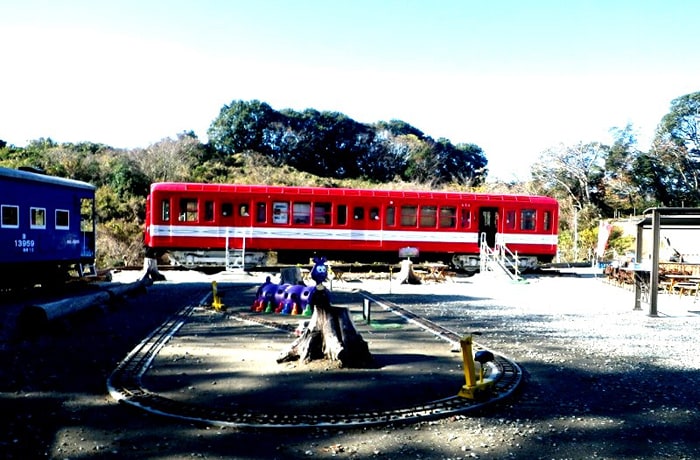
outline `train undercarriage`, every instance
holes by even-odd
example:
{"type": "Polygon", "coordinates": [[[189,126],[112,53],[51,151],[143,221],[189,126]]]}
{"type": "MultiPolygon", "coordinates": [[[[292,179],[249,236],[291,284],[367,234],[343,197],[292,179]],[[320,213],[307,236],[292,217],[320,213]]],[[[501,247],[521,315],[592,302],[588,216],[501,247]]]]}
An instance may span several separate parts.
{"type": "MultiPolygon", "coordinates": [[[[293,265],[309,263],[314,256],[322,255],[339,264],[398,264],[401,260],[397,254],[381,252],[315,251],[296,250],[292,251],[245,251],[238,249],[226,251],[222,250],[210,250],[194,249],[171,251],[167,252],[167,259],[171,264],[194,269],[199,268],[252,269],[258,267],[268,267],[278,265],[293,265]]],[[[477,274],[482,268],[480,254],[421,253],[418,257],[410,257],[414,263],[443,263],[448,265],[451,269],[469,275],[477,274]]],[[[526,256],[514,258],[506,258],[504,263],[513,270],[517,265],[517,271],[521,273],[536,269],[540,262],[537,256],[526,256]]]]}

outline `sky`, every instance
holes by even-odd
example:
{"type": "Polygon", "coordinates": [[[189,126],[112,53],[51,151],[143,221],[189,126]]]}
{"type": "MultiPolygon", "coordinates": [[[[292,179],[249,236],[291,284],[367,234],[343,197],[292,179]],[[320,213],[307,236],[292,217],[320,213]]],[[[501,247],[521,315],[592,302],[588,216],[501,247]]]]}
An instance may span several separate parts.
{"type": "Polygon", "coordinates": [[[700,38],[697,33],[700,2],[634,0],[549,1],[395,0],[164,0],[78,1],[0,0],[0,139],[19,147],[39,138],[50,138],[57,142],[96,142],[119,148],[142,148],[185,131],[194,131],[202,142],[207,142],[206,131],[224,106],[238,100],[260,100],[275,109],[336,111],[364,123],[401,119],[433,138],[479,145],[487,159],[490,180],[528,180],[530,167],[546,149],[583,142],[611,142],[610,130],[631,124],[638,135],[640,150],[647,150],[657,126],[675,98],[700,90],[700,38]]]}

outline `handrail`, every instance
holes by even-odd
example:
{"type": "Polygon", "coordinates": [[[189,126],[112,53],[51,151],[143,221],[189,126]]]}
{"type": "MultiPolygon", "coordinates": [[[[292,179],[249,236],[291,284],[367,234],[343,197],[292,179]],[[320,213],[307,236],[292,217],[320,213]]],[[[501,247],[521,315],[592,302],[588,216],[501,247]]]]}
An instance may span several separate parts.
{"type": "Polygon", "coordinates": [[[518,254],[511,251],[505,244],[502,234],[498,233],[495,236],[495,244],[493,249],[488,246],[485,233],[480,233],[480,268],[483,273],[492,266],[490,262],[495,262],[513,280],[520,280],[518,254]],[[513,272],[508,268],[507,261],[510,258],[513,262],[513,272]]]}
{"type": "Polygon", "coordinates": [[[503,234],[496,234],[496,245],[499,251],[500,261],[505,262],[506,258],[509,257],[513,260],[513,268],[514,272],[513,275],[513,279],[519,279],[519,262],[517,252],[513,252],[508,248],[503,240],[503,234]]]}

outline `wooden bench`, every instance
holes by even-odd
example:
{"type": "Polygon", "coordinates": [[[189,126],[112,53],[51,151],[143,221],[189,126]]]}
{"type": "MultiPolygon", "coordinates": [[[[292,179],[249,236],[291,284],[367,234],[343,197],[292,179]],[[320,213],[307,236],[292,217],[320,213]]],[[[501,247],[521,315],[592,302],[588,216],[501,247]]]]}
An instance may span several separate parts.
{"type": "Polygon", "coordinates": [[[673,289],[678,292],[679,296],[687,295],[691,295],[698,296],[698,291],[700,288],[700,283],[684,282],[678,282],[673,285],[673,289]]]}

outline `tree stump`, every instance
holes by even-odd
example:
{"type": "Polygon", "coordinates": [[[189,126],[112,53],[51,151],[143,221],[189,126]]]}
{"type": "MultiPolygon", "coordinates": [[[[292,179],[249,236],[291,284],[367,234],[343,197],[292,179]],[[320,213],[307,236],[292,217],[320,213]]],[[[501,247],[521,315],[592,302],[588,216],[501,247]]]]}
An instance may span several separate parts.
{"type": "Polygon", "coordinates": [[[306,363],[318,359],[326,359],[339,363],[341,367],[356,368],[369,367],[373,361],[366,342],[362,338],[356,329],[347,308],[331,306],[327,290],[319,285],[310,296],[309,303],[313,309],[313,313],[305,330],[277,359],[278,363],[301,360],[306,363]]]}

